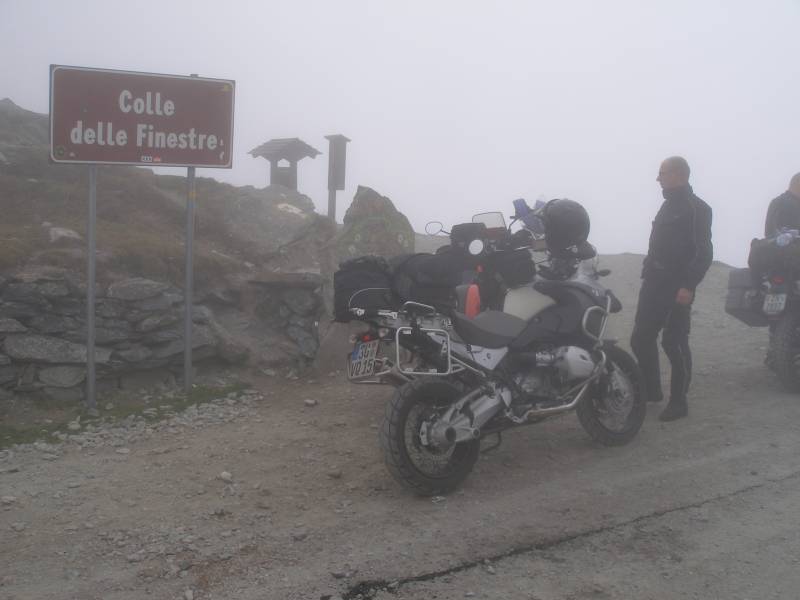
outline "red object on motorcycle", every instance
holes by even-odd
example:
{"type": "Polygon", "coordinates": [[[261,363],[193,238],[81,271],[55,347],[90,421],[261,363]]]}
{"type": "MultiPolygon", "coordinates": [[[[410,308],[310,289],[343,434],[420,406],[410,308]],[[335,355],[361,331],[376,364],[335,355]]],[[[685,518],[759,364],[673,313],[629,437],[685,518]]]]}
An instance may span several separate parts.
{"type": "Polygon", "coordinates": [[[472,283],[467,289],[465,310],[464,314],[468,317],[472,318],[479,314],[481,309],[481,304],[480,291],[478,285],[472,283]]]}
{"type": "Polygon", "coordinates": [[[360,338],[362,342],[368,342],[373,340],[372,334],[370,332],[363,334],[360,338]]]}
{"type": "Polygon", "coordinates": [[[772,283],[777,285],[781,285],[785,283],[785,278],[780,275],[776,275],[772,277],[772,283]]]}

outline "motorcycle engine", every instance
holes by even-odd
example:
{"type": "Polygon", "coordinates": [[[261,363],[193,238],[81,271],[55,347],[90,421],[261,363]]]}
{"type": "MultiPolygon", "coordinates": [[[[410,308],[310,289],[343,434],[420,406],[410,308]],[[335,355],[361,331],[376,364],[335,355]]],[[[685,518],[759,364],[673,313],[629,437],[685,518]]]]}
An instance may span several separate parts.
{"type": "Polygon", "coordinates": [[[520,388],[527,396],[550,397],[557,396],[561,391],[562,386],[588,378],[592,373],[595,367],[595,362],[588,351],[576,346],[563,346],[544,351],[537,352],[535,368],[531,365],[518,374],[515,379],[520,388]]]}

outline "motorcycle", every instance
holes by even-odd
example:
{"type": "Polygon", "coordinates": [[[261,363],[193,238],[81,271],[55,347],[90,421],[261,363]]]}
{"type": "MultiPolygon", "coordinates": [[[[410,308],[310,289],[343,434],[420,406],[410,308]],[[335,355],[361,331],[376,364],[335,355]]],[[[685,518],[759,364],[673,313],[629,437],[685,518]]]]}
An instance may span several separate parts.
{"type": "MultiPolygon", "coordinates": [[[[336,289],[339,306],[347,295],[347,313],[369,325],[367,330],[353,338],[354,348],[348,356],[347,373],[351,382],[388,383],[397,388],[387,407],[379,438],[388,471],[402,486],[421,495],[445,494],[455,489],[468,477],[481,452],[481,441],[496,435],[495,449],[502,441],[502,432],[573,411],[588,434],[603,445],[625,445],[637,435],[645,416],[642,378],[634,358],[605,336],[608,316],[622,308],[617,298],[598,281],[610,271],[598,271],[595,250],[586,243],[555,253],[541,234],[526,224],[513,235],[499,212],[477,215],[471,223],[453,227],[450,246],[464,250],[465,272],[475,273],[474,282],[457,286],[455,309],[417,297],[398,297],[389,273],[383,282],[375,269],[361,290],[336,289]],[[480,293],[480,307],[465,314],[465,299],[471,291],[480,293]],[[514,281],[520,272],[520,257],[526,257],[531,269],[527,282],[514,281]],[[399,305],[383,307],[394,299],[399,305]]],[[[526,223],[535,223],[535,215],[527,213],[526,223]]],[[[459,252],[443,252],[441,256],[450,259],[459,252]]]]}
{"type": "Polygon", "coordinates": [[[753,240],[748,261],[750,269],[732,269],[729,274],[728,293],[725,306],[726,312],[751,327],[770,327],[769,346],[765,363],[774,371],[785,388],[794,392],[800,391],[800,269],[795,265],[800,265],[800,232],[795,229],[783,229],[776,236],[760,240],[753,240]]]}

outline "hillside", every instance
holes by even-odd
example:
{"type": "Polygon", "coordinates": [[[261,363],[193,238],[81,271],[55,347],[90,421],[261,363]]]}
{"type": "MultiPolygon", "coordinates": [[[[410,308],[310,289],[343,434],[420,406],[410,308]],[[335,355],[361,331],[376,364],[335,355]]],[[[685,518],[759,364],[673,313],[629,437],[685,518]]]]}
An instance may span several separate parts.
{"type": "MultiPolygon", "coordinates": [[[[9,99],[0,100],[0,207],[3,217],[0,227],[0,271],[7,271],[32,262],[82,269],[85,264],[84,244],[52,244],[47,229],[51,226],[71,229],[85,237],[88,206],[88,172],[84,166],[55,165],[48,162],[48,116],[21,109],[9,99]]],[[[276,185],[263,189],[237,187],[202,177],[197,179],[195,255],[197,285],[202,287],[218,283],[220,279],[268,271],[318,268],[318,247],[334,232],[328,219],[316,214],[310,198],[276,185]]],[[[186,178],[155,174],[148,169],[122,166],[102,166],[98,168],[97,217],[98,279],[103,280],[127,273],[179,283],[183,277],[186,178]]]]}

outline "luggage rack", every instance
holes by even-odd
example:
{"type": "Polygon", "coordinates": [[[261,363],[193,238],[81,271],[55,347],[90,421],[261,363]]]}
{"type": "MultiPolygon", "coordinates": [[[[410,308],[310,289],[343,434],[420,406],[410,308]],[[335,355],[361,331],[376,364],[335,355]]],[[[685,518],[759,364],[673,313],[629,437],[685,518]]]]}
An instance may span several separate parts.
{"type": "MultiPolygon", "coordinates": [[[[378,310],[374,320],[378,325],[395,330],[394,342],[395,346],[394,361],[391,361],[389,356],[378,356],[374,359],[377,366],[370,375],[352,377],[349,367],[347,371],[348,378],[352,383],[367,384],[381,384],[391,382],[408,382],[416,376],[448,376],[468,368],[463,362],[452,356],[451,349],[451,337],[452,323],[449,318],[439,313],[435,307],[409,300],[398,310],[378,310]],[[440,353],[446,360],[446,370],[430,369],[406,368],[401,357],[403,348],[400,342],[401,336],[413,335],[416,332],[426,334],[441,345],[440,353]]],[[[351,312],[357,317],[363,318],[368,314],[364,308],[350,308],[351,312]]],[[[378,349],[382,343],[390,343],[387,339],[379,340],[378,349]]]]}

